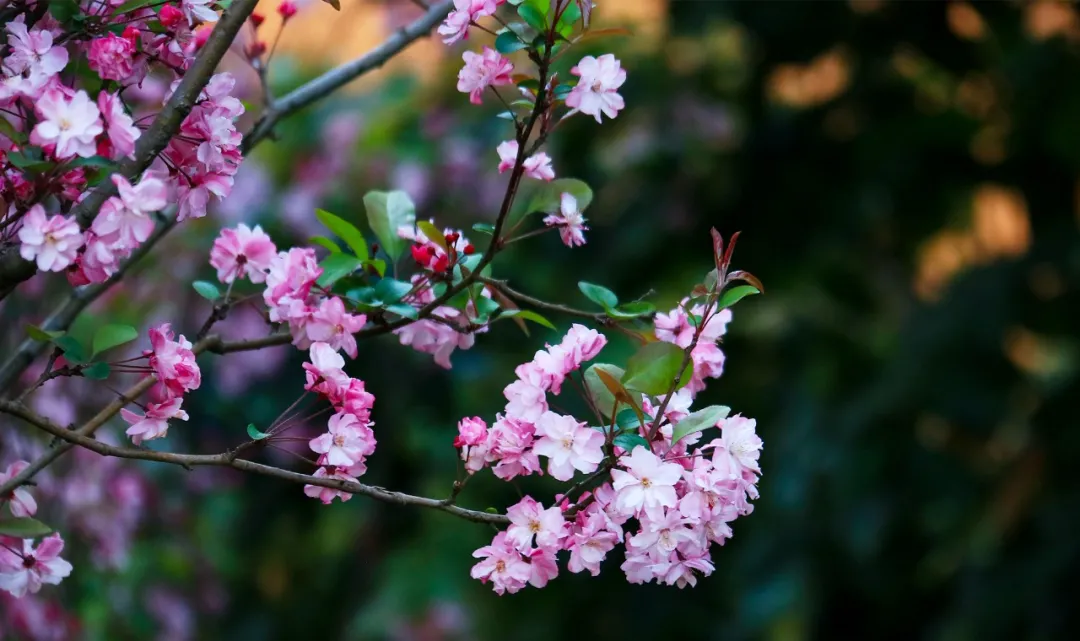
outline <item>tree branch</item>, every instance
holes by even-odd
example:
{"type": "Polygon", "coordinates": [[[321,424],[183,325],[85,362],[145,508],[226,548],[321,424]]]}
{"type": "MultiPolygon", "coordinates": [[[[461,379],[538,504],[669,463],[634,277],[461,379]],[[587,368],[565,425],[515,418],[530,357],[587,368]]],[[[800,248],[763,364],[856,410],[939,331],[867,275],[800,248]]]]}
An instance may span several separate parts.
{"type": "Polygon", "coordinates": [[[596,313],[589,312],[560,304],[547,302],[511,288],[505,281],[479,276],[478,281],[498,290],[508,297],[529,305],[536,308],[592,320],[606,326],[611,324],[611,320],[604,312],[596,313]]]}
{"type": "MultiPolygon", "coordinates": [[[[0,411],[17,417],[73,446],[79,446],[105,456],[136,460],[152,461],[182,466],[188,469],[199,466],[226,467],[301,484],[309,484],[366,496],[386,502],[436,509],[474,522],[506,525],[510,520],[504,515],[470,510],[453,505],[444,500],[416,496],[354,482],[330,478],[322,478],[286,470],[238,458],[241,448],[215,455],[181,454],[133,448],[112,446],[75,431],[66,429],[39,415],[19,403],[0,400],[0,411]]],[[[253,441],[244,445],[257,443],[253,441]]]]}
{"type": "MultiPolygon", "coordinates": [[[[191,66],[185,73],[176,90],[148,128],[137,140],[134,158],[123,162],[117,172],[133,181],[148,167],[178,131],[183,121],[195,105],[202,90],[208,82],[242,26],[257,4],[257,0],[235,0],[223,14],[191,66]]],[[[12,244],[0,249],[0,300],[6,297],[17,285],[33,276],[36,271],[34,264],[20,258],[17,245],[12,244]]],[[[88,228],[104,202],[117,191],[112,181],[104,181],[71,210],[82,228],[88,228]]]]}
{"type": "Polygon", "coordinates": [[[269,135],[279,120],[317,101],[367,72],[379,67],[414,41],[430,32],[437,24],[443,20],[453,6],[452,0],[443,0],[428,9],[424,15],[395,33],[381,44],[362,56],[333,69],[323,74],[281,98],[270,102],[259,119],[244,138],[241,149],[244,154],[269,135]]]}

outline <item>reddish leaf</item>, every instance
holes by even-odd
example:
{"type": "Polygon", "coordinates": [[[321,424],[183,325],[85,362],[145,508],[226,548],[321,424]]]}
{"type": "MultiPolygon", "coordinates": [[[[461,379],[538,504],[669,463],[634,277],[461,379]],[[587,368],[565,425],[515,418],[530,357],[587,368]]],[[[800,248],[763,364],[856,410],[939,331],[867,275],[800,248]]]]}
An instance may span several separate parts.
{"type": "Polygon", "coordinates": [[[741,280],[751,285],[757,289],[763,294],[766,292],[760,280],[756,277],[748,272],[739,270],[731,273],[728,277],[728,281],[741,280]]]}

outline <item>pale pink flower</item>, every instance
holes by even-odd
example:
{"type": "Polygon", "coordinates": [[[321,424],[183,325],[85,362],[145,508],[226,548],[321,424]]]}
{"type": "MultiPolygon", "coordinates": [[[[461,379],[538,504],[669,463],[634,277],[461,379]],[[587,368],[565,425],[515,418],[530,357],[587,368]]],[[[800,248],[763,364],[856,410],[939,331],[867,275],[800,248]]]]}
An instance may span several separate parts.
{"type": "Polygon", "coordinates": [[[452,44],[457,41],[468,37],[468,30],[470,23],[482,17],[493,15],[497,8],[506,0],[454,0],[454,8],[437,30],[439,35],[444,36],[443,43],[452,44]]]}
{"type": "Polygon", "coordinates": [[[173,396],[181,396],[187,391],[197,389],[201,383],[201,373],[191,349],[192,345],[182,334],[174,341],[170,323],[164,323],[148,331],[153,350],[149,360],[150,367],[154,369],[159,381],[173,396]]]}
{"type": "Polygon", "coordinates": [[[526,495],[520,502],[510,507],[506,513],[511,522],[506,531],[508,541],[520,551],[526,554],[532,547],[535,538],[536,547],[547,548],[557,548],[565,533],[565,520],[558,506],[554,506],[545,510],[542,505],[530,497],[526,495]]]}
{"type": "MultiPolygon", "coordinates": [[[[417,351],[433,355],[435,363],[445,369],[452,369],[450,358],[456,349],[470,349],[475,343],[475,334],[459,332],[445,324],[427,319],[413,322],[394,331],[402,345],[410,346],[417,351]]],[[[441,318],[459,318],[461,313],[451,307],[440,307],[432,314],[441,318]]]]}
{"type": "Polygon", "coordinates": [[[99,214],[94,220],[92,227],[94,233],[104,238],[115,238],[120,247],[133,250],[146,240],[154,230],[155,223],[152,217],[153,212],[164,209],[168,203],[168,188],[164,182],[148,174],[144,176],[137,186],[132,186],[124,176],[114,173],[111,178],[118,190],[119,196],[109,198],[102,206],[99,214]]]}
{"type": "MultiPolygon", "coordinates": [[[[37,503],[27,487],[18,486],[5,497],[0,497],[0,504],[7,502],[11,514],[16,518],[32,517],[37,512],[37,503]]],[[[20,460],[8,465],[5,472],[0,473],[0,486],[16,476],[29,466],[28,461],[20,460]]]]}
{"type": "Polygon", "coordinates": [[[487,423],[478,417],[460,419],[458,426],[458,435],[454,441],[454,446],[457,448],[482,445],[486,440],[488,435],[487,423]]]}
{"type": "Polygon", "coordinates": [[[656,519],[644,514],[640,519],[642,530],[630,538],[631,543],[638,548],[645,549],[656,548],[658,558],[666,557],[676,550],[684,541],[692,541],[695,537],[695,533],[688,525],[688,520],[681,515],[678,510],[668,510],[656,513],[656,519]]]}
{"type": "Polygon", "coordinates": [[[578,517],[579,523],[573,524],[565,546],[570,552],[568,566],[569,572],[576,573],[588,570],[592,576],[597,576],[600,572],[600,564],[618,542],[619,538],[616,533],[607,530],[607,520],[604,514],[600,512],[591,512],[588,516],[582,515],[578,517]]]}
{"type": "Polygon", "coordinates": [[[311,440],[309,444],[312,451],[322,455],[319,462],[324,465],[348,467],[363,462],[363,458],[373,452],[375,444],[371,432],[350,413],[339,412],[329,419],[327,432],[311,440]]]}
{"type": "Polygon", "coordinates": [[[98,94],[97,103],[105,123],[105,131],[108,142],[111,147],[111,158],[116,159],[123,157],[133,157],[135,146],[135,142],[140,136],[140,130],[134,126],[133,118],[125,111],[122,103],[117,94],[113,94],[103,91],[98,94]]]}
{"type": "Polygon", "coordinates": [[[531,577],[532,569],[510,542],[505,531],[500,531],[496,535],[491,544],[473,552],[473,558],[483,559],[470,570],[471,577],[485,583],[491,581],[496,594],[514,593],[525,587],[531,577]]]}
{"type": "Polygon", "coordinates": [[[340,396],[340,408],[344,411],[353,415],[362,423],[367,424],[370,419],[370,413],[374,403],[375,397],[366,390],[364,381],[351,378],[340,396]]]}
{"type": "Polygon", "coordinates": [[[326,343],[316,342],[311,345],[309,354],[311,363],[303,363],[306,374],[306,382],[305,389],[322,394],[332,400],[343,398],[350,386],[351,379],[343,372],[344,360],[336,350],[326,343]]]}
{"type": "Polygon", "coordinates": [[[180,5],[182,12],[187,19],[190,26],[200,22],[217,22],[218,16],[212,7],[214,0],[181,0],[180,5]]]}
{"type": "Polygon", "coordinates": [[[585,224],[585,218],[579,209],[577,200],[571,193],[563,192],[560,199],[560,212],[556,214],[550,214],[543,219],[543,223],[549,227],[554,226],[558,227],[561,240],[568,247],[580,246],[585,244],[584,232],[589,229],[585,224]]]}
{"type": "Polygon", "coordinates": [[[266,278],[266,273],[277,254],[277,249],[270,237],[257,224],[253,229],[242,223],[234,229],[224,228],[215,241],[210,252],[210,263],[217,271],[217,277],[221,283],[232,283],[236,278],[246,276],[252,283],[263,283],[266,278]]]}
{"type": "MultiPolygon", "coordinates": [[[[544,152],[539,152],[524,160],[523,167],[525,176],[540,180],[551,181],[556,177],[551,165],[552,159],[544,152]]],[[[497,152],[500,158],[498,169],[500,174],[514,167],[519,149],[519,143],[515,140],[509,140],[498,145],[497,152]]]]}
{"type": "Polygon", "coordinates": [[[598,431],[592,429],[570,416],[565,416],[548,411],[543,413],[536,422],[536,433],[539,437],[533,448],[536,455],[548,457],[548,471],[556,480],[567,481],[573,477],[575,469],[584,473],[592,473],[597,469],[604,456],[603,452],[604,436],[598,431]]]}
{"type": "Polygon", "coordinates": [[[334,349],[344,350],[352,359],[357,357],[357,345],[354,334],[362,329],[366,322],[366,316],[362,314],[353,315],[346,312],[344,304],[340,298],[332,296],[323,300],[304,327],[309,340],[327,343],[334,349]]]}
{"type": "Polygon", "coordinates": [[[741,467],[756,474],[760,474],[760,469],[758,461],[763,444],[762,440],[756,433],[756,420],[737,415],[722,420],[717,424],[721,429],[721,441],[724,447],[741,467]]]}
{"type": "Polygon", "coordinates": [[[518,476],[528,475],[540,471],[539,459],[532,448],[535,438],[535,428],[532,423],[516,419],[510,416],[498,416],[490,431],[488,443],[490,461],[497,462],[493,470],[494,475],[503,480],[509,480],[518,476]]]}
{"type": "Polygon", "coordinates": [[[695,571],[699,572],[705,576],[709,576],[714,570],[714,566],[707,556],[707,552],[703,552],[701,556],[685,558],[677,558],[667,563],[658,565],[656,569],[659,578],[664,584],[676,586],[681,589],[688,585],[694,588],[697,580],[695,571]]]}
{"type": "Polygon", "coordinates": [[[27,30],[22,13],[18,18],[7,23],[5,28],[9,34],[8,43],[10,51],[3,61],[4,86],[0,86],[0,100],[6,90],[34,98],[59,72],[65,68],[69,60],[68,51],[62,46],[54,44],[53,34],[47,29],[27,30]]]}
{"type": "Polygon", "coordinates": [[[182,401],[182,397],[177,396],[160,403],[147,403],[145,415],[137,414],[125,408],[120,410],[122,418],[131,425],[125,432],[135,445],[140,445],[145,441],[165,437],[168,429],[167,421],[173,419],[188,421],[188,414],[180,408],[182,401]]]}
{"type": "MultiPolygon", "coordinates": [[[[304,492],[306,496],[319,499],[322,503],[328,505],[336,498],[344,502],[352,498],[352,494],[345,491],[317,485],[306,484],[304,487],[304,492]]],[[[348,468],[320,466],[311,476],[318,478],[329,478],[343,481],[354,482],[358,481],[355,477],[350,475],[345,472],[348,468]]]]}
{"type": "Polygon", "coordinates": [[[275,322],[287,321],[288,315],[281,313],[288,310],[279,310],[284,299],[303,301],[307,298],[312,286],[322,273],[322,269],[318,265],[314,250],[310,248],[294,248],[278,253],[270,262],[266,276],[266,288],[263,296],[266,303],[270,308],[270,319],[275,322]]]}
{"type": "Polygon", "coordinates": [[[0,590],[4,590],[17,598],[38,592],[44,584],[57,585],[72,572],[72,565],[59,556],[65,544],[59,534],[54,534],[44,539],[35,549],[32,539],[23,539],[21,553],[0,545],[0,590]]]}
{"type": "Polygon", "coordinates": [[[88,52],[89,67],[103,79],[119,81],[127,80],[133,74],[136,49],[134,41],[111,33],[103,37],[95,38],[90,41],[88,52]]]}
{"type": "Polygon", "coordinates": [[[639,445],[633,449],[632,454],[619,457],[619,465],[626,469],[612,469],[613,487],[616,491],[615,504],[616,509],[624,514],[635,515],[643,511],[652,512],[662,507],[676,507],[677,496],[674,486],[681,479],[683,468],[677,464],[664,462],[645,447],[639,445]]]}
{"type": "Polygon", "coordinates": [[[575,323],[570,328],[559,346],[569,355],[572,366],[571,370],[579,368],[581,364],[596,357],[607,342],[606,336],[597,331],[575,323]]]}
{"type": "Polygon", "coordinates": [[[95,139],[103,130],[98,108],[85,92],[79,89],[70,99],[60,91],[55,89],[45,92],[35,103],[35,111],[41,119],[31,133],[30,139],[32,143],[40,146],[55,145],[54,156],[62,160],[75,156],[90,157],[96,155],[96,144],[95,139]]]}
{"type": "Polygon", "coordinates": [[[508,416],[530,422],[536,421],[548,408],[545,389],[532,381],[519,379],[504,388],[504,396],[507,400],[506,412],[508,416]]]}
{"type": "Polygon", "coordinates": [[[485,46],[483,52],[479,54],[471,51],[464,52],[463,57],[465,64],[458,75],[457,90],[470,94],[470,103],[478,105],[482,103],[482,94],[489,87],[493,87],[512,84],[511,75],[513,71],[513,65],[496,51],[485,46]]]}
{"type": "Polygon", "coordinates": [[[581,59],[577,65],[571,69],[571,73],[579,77],[578,83],[567,96],[565,102],[570,107],[595,118],[598,123],[602,122],[602,114],[614,119],[625,104],[618,90],[626,80],[626,72],[622,69],[619,61],[611,54],[605,54],[598,58],[587,56],[581,59]]]}
{"type": "Polygon", "coordinates": [[[546,586],[548,582],[557,577],[558,573],[557,557],[556,556],[557,548],[549,547],[541,547],[528,552],[524,555],[529,559],[530,569],[530,573],[529,584],[537,588],[542,588],[546,586]]]}
{"type": "Polygon", "coordinates": [[[190,175],[184,180],[179,181],[177,185],[177,199],[179,204],[177,216],[178,222],[191,218],[200,218],[206,216],[207,208],[212,198],[222,199],[229,195],[233,184],[233,177],[227,174],[210,171],[202,171],[190,175]]]}
{"type": "Polygon", "coordinates": [[[73,216],[65,217],[61,215],[46,216],[44,209],[40,204],[36,204],[24,214],[18,236],[20,243],[20,254],[26,261],[35,261],[39,270],[46,271],[62,271],[75,262],[78,251],[84,243],[84,236],[73,216]]]}

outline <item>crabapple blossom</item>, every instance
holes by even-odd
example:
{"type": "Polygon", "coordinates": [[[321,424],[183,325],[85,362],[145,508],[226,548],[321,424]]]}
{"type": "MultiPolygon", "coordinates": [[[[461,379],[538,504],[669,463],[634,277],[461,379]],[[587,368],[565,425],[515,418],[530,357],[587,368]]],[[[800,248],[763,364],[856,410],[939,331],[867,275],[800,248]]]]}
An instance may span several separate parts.
{"type": "Polygon", "coordinates": [[[174,341],[170,323],[164,323],[159,326],[148,330],[152,347],[149,363],[159,380],[172,396],[182,396],[185,392],[199,388],[201,382],[201,372],[191,349],[192,345],[182,334],[174,341]]]}
{"type": "Polygon", "coordinates": [[[322,455],[319,459],[327,466],[348,467],[362,462],[364,457],[374,452],[374,440],[368,428],[360,423],[354,415],[344,412],[339,412],[329,419],[327,432],[311,440],[309,445],[312,451],[322,455]]]}
{"type": "MultiPolygon", "coordinates": [[[[539,180],[550,181],[555,178],[555,173],[551,165],[552,159],[545,152],[539,152],[527,158],[523,163],[524,175],[539,180]]],[[[509,140],[498,145],[497,152],[500,158],[498,169],[500,174],[514,167],[519,150],[519,143],[515,140],[509,140]]]]}
{"type": "Polygon", "coordinates": [[[20,544],[17,539],[7,538],[5,543],[0,546],[0,590],[4,590],[17,598],[38,592],[44,584],[57,585],[72,572],[72,564],[59,556],[65,544],[59,534],[52,534],[35,547],[31,539],[23,539],[20,544]]]}
{"type": "Polygon", "coordinates": [[[508,402],[506,408],[508,416],[531,422],[536,421],[548,408],[545,388],[529,380],[519,379],[507,386],[504,390],[504,395],[508,402]]]}
{"type": "Polygon", "coordinates": [[[306,381],[305,390],[317,392],[332,400],[342,398],[349,388],[351,379],[343,372],[344,360],[333,347],[325,343],[316,342],[311,345],[309,352],[311,362],[303,364],[306,374],[306,381]]]}
{"type": "Polygon", "coordinates": [[[148,238],[156,225],[151,213],[166,207],[168,193],[166,185],[163,181],[146,174],[136,187],[120,174],[113,174],[111,178],[118,190],[119,196],[110,197],[103,205],[92,226],[94,233],[100,237],[110,239],[115,247],[126,250],[136,248],[148,238]]]}
{"type": "Polygon", "coordinates": [[[560,211],[556,214],[550,214],[543,219],[543,223],[550,227],[558,227],[561,240],[568,247],[581,246],[585,244],[584,232],[589,229],[585,224],[585,219],[578,207],[578,200],[571,194],[565,191],[560,198],[560,211]]]}
{"type": "Polygon", "coordinates": [[[121,37],[110,33],[103,37],[96,38],[90,41],[88,56],[90,68],[97,73],[102,79],[118,81],[126,80],[133,74],[136,49],[135,41],[126,37],[121,37]]]}
{"type": "Polygon", "coordinates": [[[545,411],[536,422],[536,433],[538,437],[533,449],[536,455],[548,457],[548,471],[554,479],[568,482],[573,476],[575,470],[585,473],[591,473],[595,471],[604,457],[602,449],[605,440],[602,434],[569,416],[560,415],[550,411],[545,411]]]}
{"type": "Polygon", "coordinates": [[[366,316],[362,314],[355,315],[347,313],[341,298],[332,296],[323,300],[319,306],[312,314],[305,327],[309,340],[323,342],[335,349],[344,350],[352,359],[357,357],[357,346],[354,334],[362,329],[366,322],[366,316]]]}
{"type": "Polygon", "coordinates": [[[600,511],[578,514],[578,522],[571,525],[569,534],[565,546],[570,553],[568,568],[570,572],[577,573],[588,570],[593,577],[600,573],[600,564],[619,541],[618,534],[610,530],[607,517],[600,511]]]}
{"type": "Polygon", "coordinates": [[[51,145],[54,149],[53,153],[55,157],[62,160],[76,156],[89,157],[96,155],[96,136],[102,133],[103,129],[98,108],[85,91],[79,90],[69,97],[56,88],[45,92],[35,103],[34,108],[40,120],[31,132],[30,141],[34,144],[42,146],[51,145]]]}
{"type": "MultiPolygon", "coordinates": [[[[692,360],[694,365],[691,379],[686,387],[692,395],[704,389],[706,378],[717,378],[723,374],[724,356],[717,343],[726,332],[727,324],[731,321],[732,315],[730,308],[717,311],[715,305],[708,308],[703,305],[694,305],[688,312],[704,322],[700,326],[700,338],[691,353],[692,360]]],[[[655,333],[659,340],[672,343],[684,349],[690,347],[694,336],[699,330],[690,321],[687,309],[688,299],[684,299],[679,306],[667,313],[658,313],[655,318],[655,333]]]]}
{"type": "Polygon", "coordinates": [[[168,429],[167,421],[173,419],[188,421],[188,414],[180,409],[182,397],[177,396],[160,403],[149,403],[146,407],[145,415],[139,415],[125,408],[120,410],[122,418],[131,425],[125,432],[135,445],[140,445],[145,441],[164,437],[168,429]]]}
{"type": "Polygon", "coordinates": [[[490,545],[480,548],[473,553],[473,558],[483,559],[471,569],[470,575],[484,583],[491,581],[496,594],[514,593],[525,587],[532,575],[532,569],[509,539],[508,533],[501,531],[494,538],[490,545]]]}
{"type": "Polygon", "coordinates": [[[619,60],[611,54],[606,54],[599,57],[587,56],[581,59],[576,66],[571,69],[571,73],[579,77],[578,84],[570,91],[565,100],[567,106],[594,117],[598,123],[602,123],[602,114],[614,119],[625,106],[623,98],[617,91],[626,80],[626,72],[621,67],[619,60]]]}
{"type": "Polygon", "coordinates": [[[47,216],[42,205],[36,204],[28,210],[22,219],[22,226],[17,233],[20,243],[20,254],[25,260],[35,261],[39,270],[46,271],[62,271],[75,262],[77,253],[84,242],[84,236],[73,216],[66,217],[61,215],[47,216]]]}
{"type": "Polygon", "coordinates": [[[545,510],[542,505],[527,495],[518,503],[508,508],[507,513],[510,523],[506,531],[508,541],[524,554],[532,548],[535,537],[535,545],[542,548],[552,548],[558,546],[565,534],[566,523],[561,511],[557,505],[545,510]]]}
{"type": "Polygon", "coordinates": [[[452,44],[457,41],[468,37],[468,30],[470,23],[475,21],[482,17],[493,15],[499,5],[503,4],[506,0],[454,0],[454,8],[447,16],[445,20],[439,27],[437,31],[439,35],[444,36],[443,43],[452,44]]]}
{"type": "Polygon", "coordinates": [[[343,411],[353,415],[362,423],[368,423],[370,419],[370,413],[374,403],[374,396],[366,390],[365,382],[359,379],[350,378],[347,386],[343,386],[343,390],[339,396],[338,404],[343,411]]]}
{"type": "Polygon", "coordinates": [[[481,54],[470,51],[463,52],[464,67],[459,71],[457,90],[469,94],[471,103],[478,105],[482,103],[482,94],[489,87],[494,87],[512,84],[511,74],[513,70],[513,65],[496,51],[486,46],[481,54]]]}
{"type": "Polygon", "coordinates": [[[679,464],[663,462],[658,456],[639,445],[630,454],[619,457],[619,465],[626,469],[612,469],[613,487],[616,491],[615,506],[619,511],[630,515],[657,510],[662,507],[676,507],[677,495],[674,487],[681,479],[683,469],[679,464]]]}
{"type": "Polygon", "coordinates": [[[251,228],[241,222],[235,229],[224,228],[214,242],[210,254],[210,263],[217,271],[218,280],[223,283],[231,283],[237,278],[246,276],[252,283],[263,283],[266,278],[266,273],[277,254],[276,246],[258,224],[251,228]]]}
{"type": "Polygon", "coordinates": [[[537,588],[542,588],[546,586],[548,582],[557,577],[558,572],[558,568],[555,549],[548,547],[542,547],[531,550],[524,555],[529,559],[530,571],[529,584],[537,588]]]}
{"type": "Polygon", "coordinates": [[[763,443],[760,437],[756,433],[756,421],[739,415],[720,420],[719,426],[722,434],[721,439],[722,446],[727,451],[740,467],[756,474],[760,474],[760,468],[758,462],[763,443]]]}
{"type": "MultiPolygon", "coordinates": [[[[12,515],[17,518],[31,517],[37,512],[37,503],[33,496],[27,488],[22,486],[14,488],[7,496],[0,497],[0,505],[6,502],[12,515]]],[[[9,464],[4,472],[0,473],[0,484],[4,483],[15,477],[30,465],[27,461],[19,460],[9,464]]]]}
{"type": "Polygon", "coordinates": [[[140,130],[134,126],[134,121],[124,108],[118,94],[113,94],[103,91],[98,94],[97,103],[104,121],[106,141],[99,141],[98,152],[114,159],[134,156],[135,142],[140,136],[140,130]]]}
{"type": "Polygon", "coordinates": [[[541,468],[538,457],[532,448],[535,440],[535,426],[531,423],[508,416],[498,416],[490,431],[487,445],[489,462],[497,462],[492,471],[499,479],[506,480],[538,472],[541,468]]]}
{"type": "Polygon", "coordinates": [[[3,86],[0,86],[0,102],[5,98],[5,93],[20,94],[33,98],[39,98],[39,92],[69,63],[69,53],[65,47],[54,44],[54,36],[49,30],[36,28],[28,30],[23,17],[21,13],[17,18],[7,23],[5,29],[9,35],[8,44],[11,50],[1,63],[5,76],[3,86]]]}
{"type": "Polygon", "coordinates": [[[470,418],[463,418],[458,424],[458,429],[459,433],[454,442],[454,446],[458,448],[482,445],[488,437],[488,430],[486,422],[477,416],[470,418]]]}
{"type": "MultiPolygon", "coordinates": [[[[322,503],[328,505],[336,498],[344,502],[352,498],[352,494],[341,490],[315,485],[308,484],[303,487],[306,496],[319,499],[322,503]]],[[[328,478],[350,482],[356,482],[357,478],[348,472],[355,468],[330,467],[320,466],[311,476],[318,478],[328,478]]]]}

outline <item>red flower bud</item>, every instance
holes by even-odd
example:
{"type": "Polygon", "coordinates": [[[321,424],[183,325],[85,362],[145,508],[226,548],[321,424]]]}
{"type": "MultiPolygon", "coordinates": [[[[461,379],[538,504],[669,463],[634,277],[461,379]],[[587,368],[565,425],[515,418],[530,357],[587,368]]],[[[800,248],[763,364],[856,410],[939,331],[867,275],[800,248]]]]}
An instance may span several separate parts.
{"type": "Polygon", "coordinates": [[[430,255],[427,251],[428,248],[421,245],[413,245],[411,248],[412,255],[415,261],[422,266],[426,266],[430,259],[430,255]]]}
{"type": "Polygon", "coordinates": [[[168,28],[172,28],[178,25],[181,21],[185,20],[184,16],[181,10],[171,4],[164,4],[161,9],[158,16],[161,23],[168,28]]]}
{"type": "Polygon", "coordinates": [[[452,232],[445,235],[445,239],[448,244],[452,244],[455,243],[459,240],[460,236],[458,232],[452,232]]]}
{"type": "Polygon", "coordinates": [[[254,27],[257,28],[264,22],[265,18],[261,13],[254,12],[248,17],[254,27]]]}
{"type": "Polygon", "coordinates": [[[287,20],[294,16],[297,12],[297,5],[291,0],[285,0],[277,6],[277,11],[283,20],[287,20]]]}
{"type": "Polygon", "coordinates": [[[463,253],[466,255],[471,255],[475,253],[475,249],[473,245],[470,243],[463,248],[463,253]]]}

